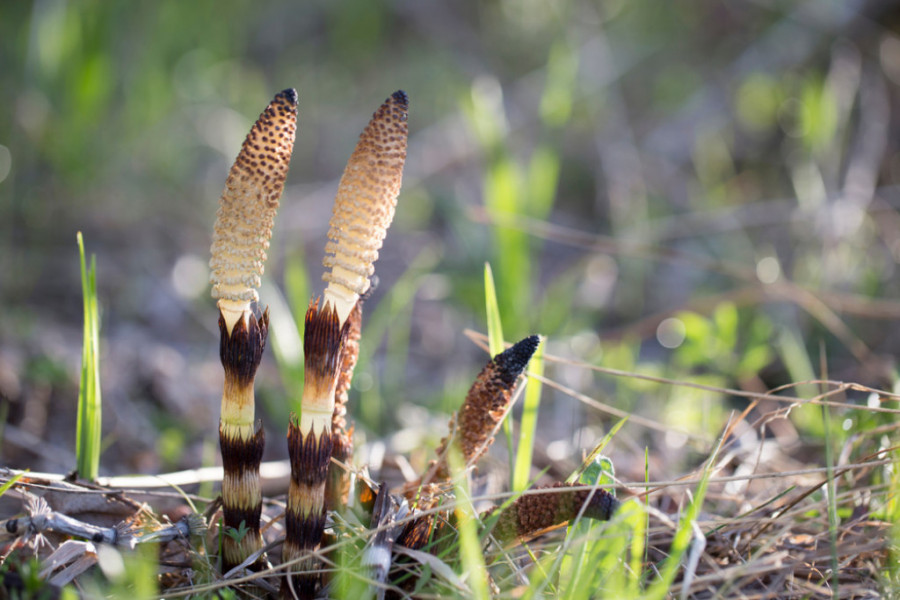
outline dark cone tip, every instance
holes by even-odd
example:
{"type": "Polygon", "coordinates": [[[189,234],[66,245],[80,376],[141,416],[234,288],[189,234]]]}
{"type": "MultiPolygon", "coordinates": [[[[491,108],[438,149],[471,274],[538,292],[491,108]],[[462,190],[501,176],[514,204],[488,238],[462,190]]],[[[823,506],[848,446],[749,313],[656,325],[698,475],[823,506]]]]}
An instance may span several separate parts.
{"type": "Polygon", "coordinates": [[[537,335],[532,335],[518,342],[506,350],[494,357],[494,362],[500,370],[501,377],[508,385],[512,385],[517,377],[525,370],[529,361],[537,349],[540,343],[540,337],[537,335]]]}
{"type": "Polygon", "coordinates": [[[606,490],[596,489],[590,497],[590,504],[585,508],[584,515],[589,518],[600,520],[610,520],[615,512],[620,508],[622,502],[606,490]]]}
{"type": "Polygon", "coordinates": [[[408,95],[402,90],[398,90],[391,95],[391,97],[396,103],[401,105],[404,107],[408,107],[409,101],[408,95]]]}
{"type": "Polygon", "coordinates": [[[296,106],[298,102],[298,95],[295,89],[289,88],[284,90],[276,95],[276,99],[280,98],[285,100],[292,106],[296,106]]]}

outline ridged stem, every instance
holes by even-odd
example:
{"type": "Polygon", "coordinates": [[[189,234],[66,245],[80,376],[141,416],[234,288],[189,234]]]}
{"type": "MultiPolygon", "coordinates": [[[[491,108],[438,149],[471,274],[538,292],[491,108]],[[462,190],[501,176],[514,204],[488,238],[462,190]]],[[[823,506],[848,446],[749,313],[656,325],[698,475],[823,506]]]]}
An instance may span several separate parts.
{"type": "MultiPolygon", "coordinates": [[[[268,328],[268,310],[258,319],[252,313],[236,321],[230,333],[224,316],[220,310],[220,357],[225,373],[219,429],[219,435],[224,474],[222,492],[225,534],[223,541],[223,560],[226,571],[241,563],[252,554],[262,548],[262,538],[259,530],[262,501],[259,467],[264,449],[264,431],[260,422],[255,420],[254,397],[254,379],[266,343],[268,328]]],[[[261,556],[257,564],[265,563],[261,556]]]]}
{"type": "Polygon", "coordinates": [[[311,303],[306,315],[304,342],[305,360],[305,377],[300,417],[292,416],[288,434],[288,448],[291,466],[291,478],[285,515],[285,539],[282,552],[283,562],[300,560],[291,566],[282,586],[283,597],[313,598],[320,578],[315,572],[318,562],[314,557],[302,558],[319,547],[324,530],[326,512],[325,499],[325,487],[333,448],[332,431],[335,391],[340,370],[342,343],[350,324],[341,327],[336,312],[328,302],[320,311],[319,301],[311,303]]]}

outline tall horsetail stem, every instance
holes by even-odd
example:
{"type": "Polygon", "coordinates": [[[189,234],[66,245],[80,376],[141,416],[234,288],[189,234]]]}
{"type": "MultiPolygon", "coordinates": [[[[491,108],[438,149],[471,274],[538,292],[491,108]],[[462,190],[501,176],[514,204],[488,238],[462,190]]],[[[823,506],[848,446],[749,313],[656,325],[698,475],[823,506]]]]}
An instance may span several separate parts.
{"type": "Polygon", "coordinates": [[[291,570],[305,573],[287,577],[282,586],[283,596],[308,598],[315,595],[319,580],[314,571],[318,561],[302,556],[319,547],[324,529],[326,509],[326,483],[336,438],[341,444],[339,452],[353,451],[344,445],[350,439],[343,429],[343,406],[335,403],[335,395],[344,395],[354,363],[356,339],[348,332],[359,329],[351,315],[357,309],[360,296],[368,290],[379,250],[394,215],[406,154],[408,96],[397,90],[378,108],[362,133],[343,173],[336,195],[326,249],[324,281],[328,282],[321,307],[318,300],[312,302],[306,316],[305,349],[305,378],[299,418],[292,418],[288,438],[292,472],[286,514],[286,535],[283,547],[283,561],[292,563],[291,570]],[[335,421],[341,428],[337,437],[333,437],[335,421]]]}
{"type": "Polygon", "coordinates": [[[288,433],[288,446],[291,468],[291,477],[285,514],[285,538],[282,554],[283,562],[298,561],[291,570],[306,571],[306,575],[294,576],[292,580],[285,579],[283,586],[285,597],[293,597],[289,589],[292,585],[295,593],[304,598],[314,596],[319,577],[309,574],[317,565],[317,561],[302,556],[319,547],[324,529],[326,516],[325,486],[333,448],[331,423],[334,401],[335,385],[339,374],[342,343],[349,327],[339,325],[337,314],[328,303],[320,310],[319,301],[310,304],[306,315],[304,345],[305,359],[305,375],[302,410],[299,419],[292,415],[288,433]]]}
{"type": "MultiPolygon", "coordinates": [[[[262,503],[259,467],[264,447],[264,433],[261,422],[255,419],[254,380],[266,342],[268,330],[268,310],[260,314],[254,308],[275,215],[288,171],[296,132],[297,93],[290,89],[277,94],[252,127],[229,173],[221,199],[214,230],[210,264],[213,297],[218,298],[220,338],[220,357],[225,374],[219,428],[219,435],[224,471],[222,494],[224,519],[223,562],[226,570],[243,562],[263,546],[259,528],[262,503]]],[[[265,561],[261,555],[256,565],[260,565],[265,561]]]]}

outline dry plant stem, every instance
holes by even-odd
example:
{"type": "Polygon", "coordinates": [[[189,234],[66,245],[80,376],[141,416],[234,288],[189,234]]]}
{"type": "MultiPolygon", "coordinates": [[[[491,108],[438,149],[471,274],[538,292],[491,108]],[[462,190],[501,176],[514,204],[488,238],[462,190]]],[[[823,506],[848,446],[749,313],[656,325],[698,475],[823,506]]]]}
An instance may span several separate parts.
{"type": "MultiPolygon", "coordinates": [[[[352,429],[347,428],[346,418],[348,395],[353,372],[358,359],[361,334],[362,310],[363,298],[361,298],[349,315],[346,324],[348,329],[342,349],[340,361],[340,373],[336,384],[334,409],[332,417],[332,458],[344,464],[348,464],[353,456],[352,429]]],[[[348,501],[350,489],[350,472],[333,461],[330,464],[326,487],[326,505],[328,510],[334,510],[344,507],[348,501]]]]}
{"type": "MultiPolygon", "coordinates": [[[[282,556],[284,562],[293,561],[319,547],[324,529],[326,512],[325,501],[325,486],[332,454],[332,420],[334,412],[335,391],[339,373],[343,339],[347,334],[350,323],[340,326],[336,312],[327,301],[321,310],[317,300],[311,303],[306,315],[304,344],[305,360],[305,377],[300,416],[292,418],[288,433],[288,447],[291,465],[291,478],[285,515],[285,537],[282,556]]],[[[302,598],[313,597],[319,578],[309,573],[285,578],[282,585],[282,592],[285,597],[292,597],[291,587],[302,598]]],[[[313,571],[318,562],[310,556],[291,567],[295,571],[313,571]]]]}
{"type": "Polygon", "coordinates": [[[225,535],[223,541],[223,560],[226,570],[239,564],[262,547],[262,538],[259,530],[262,501],[259,467],[264,449],[264,431],[260,421],[255,421],[254,398],[254,379],[266,343],[268,327],[268,310],[258,319],[253,313],[246,319],[239,319],[229,334],[225,316],[220,311],[220,357],[225,374],[219,429],[219,435],[223,464],[222,500],[225,526],[231,535],[225,535]]]}
{"type": "Polygon", "coordinates": [[[360,296],[368,290],[372,273],[387,230],[392,221],[402,180],[402,173],[406,155],[408,128],[407,124],[408,98],[404,92],[398,91],[389,97],[375,113],[362,134],[341,178],[335,200],[323,265],[329,270],[322,277],[328,284],[323,297],[336,308],[341,324],[345,322],[360,296]]]}
{"type": "MultiPolygon", "coordinates": [[[[450,479],[450,472],[446,456],[450,442],[457,444],[467,465],[474,464],[493,442],[493,434],[508,408],[518,376],[523,373],[540,342],[540,337],[533,335],[520,341],[496,356],[482,369],[469,391],[457,419],[455,434],[443,439],[437,451],[438,459],[423,479],[422,483],[450,479]]],[[[454,426],[452,421],[450,428],[453,433],[454,426]]]]}

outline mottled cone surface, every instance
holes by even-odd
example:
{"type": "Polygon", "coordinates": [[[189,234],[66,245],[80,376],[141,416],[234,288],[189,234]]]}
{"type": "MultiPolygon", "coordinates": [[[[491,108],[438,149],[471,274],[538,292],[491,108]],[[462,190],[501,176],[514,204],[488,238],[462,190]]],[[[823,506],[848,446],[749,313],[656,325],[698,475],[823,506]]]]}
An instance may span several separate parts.
{"type": "MultiPolygon", "coordinates": [[[[452,439],[458,444],[467,465],[475,462],[482,455],[493,440],[492,435],[507,409],[512,397],[512,392],[518,377],[525,369],[540,342],[540,337],[535,335],[521,340],[503,352],[495,356],[481,371],[469,391],[456,421],[457,427],[456,435],[452,439]]],[[[446,480],[450,475],[445,455],[449,438],[445,438],[437,451],[439,457],[436,469],[436,478],[446,480]]]]}
{"type": "Polygon", "coordinates": [[[221,198],[214,230],[210,264],[213,297],[231,302],[245,302],[256,301],[274,219],[289,167],[295,136],[297,113],[297,93],[292,89],[281,91],[263,112],[250,131],[228,176],[221,198]]]}
{"type": "MultiPolygon", "coordinates": [[[[571,485],[559,483],[552,486],[539,488],[547,491],[543,493],[521,495],[514,503],[501,513],[493,530],[493,535],[504,544],[520,537],[525,537],[574,519],[581,513],[583,517],[598,520],[609,520],[620,504],[618,500],[607,491],[579,484],[571,485]]],[[[494,508],[482,514],[482,520],[487,519],[499,509],[494,508]]]]}
{"type": "Polygon", "coordinates": [[[376,111],[362,134],[341,178],[335,200],[326,249],[325,267],[331,269],[322,276],[329,284],[326,297],[333,295],[341,298],[343,305],[338,309],[343,320],[356,303],[356,296],[365,292],[388,227],[392,221],[402,180],[402,173],[406,155],[408,128],[407,123],[408,97],[403,91],[397,91],[376,111]]]}

